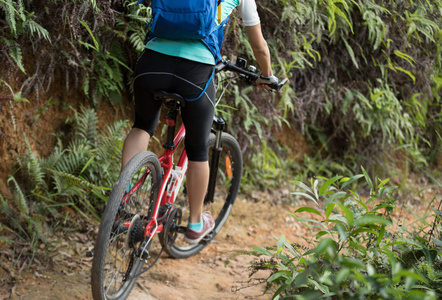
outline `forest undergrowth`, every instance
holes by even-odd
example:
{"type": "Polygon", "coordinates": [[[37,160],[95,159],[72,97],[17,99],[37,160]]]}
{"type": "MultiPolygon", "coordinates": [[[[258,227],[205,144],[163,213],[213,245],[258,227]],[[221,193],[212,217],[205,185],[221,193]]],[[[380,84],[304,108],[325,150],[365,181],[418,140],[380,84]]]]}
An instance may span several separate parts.
{"type": "MultiPolygon", "coordinates": [[[[327,239],[320,239],[308,254],[290,250],[290,244],[282,238],[276,249],[263,253],[273,260],[269,266],[276,271],[267,281],[276,298],[293,292],[334,297],[372,295],[361,287],[370,285],[378,296],[393,295],[391,290],[379,286],[399,286],[397,293],[411,292],[431,298],[439,290],[432,284],[439,281],[440,237],[435,235],[440,228],[440,197],[435,199],[432,238],[410,225],[407,232],[387,232],[388,212],[371,209],[357,193],[367,193],[379,205],[393,209],[415,187],[440,186],[442,175],[442,1],[282,0],[257,1],[264,35],[271,51],[273,67],[278,77],[289,77],[290,83],[279,93],[268,93],[246,85],[234,78],[217,111],[228,122],[227,130],[238,139],[242,148],[246,167],[242,183],[244,193],[256,189],[266,191],[294,186],[289,182],[296,180],[298,186],[313,178],[315,185],[303,190],[315,201],[335,196],[329,209],[322,207],[310,212],[324,218],[327,239]],[[348,190],[346,196],[329,188],[343,188],[344,182],[334,181],[321,191],[319,178],[356,178],[362,165],[367,186],[361,190],[348,190]],[[406,263],[401,258],[407,248],[418,260],[406,263]],[[397,193],[392,190],[374,178],[389,178],[397,193]],[[374,244],[372,252],[361,251],[359,245],[374,244]],[[346,243],[355,251],[342,253],[340,246],[346,243]],[[371,222],[360,224],[354,222],[367,215],[371,222]],[[339,269],[338,279],[329,274],[339,269]],[[312,266],[319,258],[325,264],[312,266]],[[294,145],[304,144],[303,151],[294,145]]],[[[96,110],[102,103],[125,111],[131,104],[131,71],[144,47],[145,25],[150,16],[150,8],[127,0],[100,1],[48,0],[0,0],[0,61],[4,67],[0,74],[0,153],[7,161],[9,174],[2,174],[9,193],[0,194],[0,248],[11,248],[14,243],[27,246],[17,250],[12,257],[0,257],[7,261],[26,258],[30,265],[39,252],[39,245],[48,243],[47,236],[56,232],[82,231],[88,219],[98,218],[107,195],[118,175],[121,146],[130,121],[118,120],[100,128],[96,110]],[[49,113],[51,107],[68,106],[69,100],[78,109],[68,109],[70,117],[51,128],[64,128],[61,132],[48,132],[56,136],[50,156],[42,156],[35,136],[23,134],[27,128],[39,127],[40,116],[49,113]],[[24,107],[33,107],[29,114],[19,115],[24,107]],[[67,99],[73,90],[81,100],[67,99]],[[52,96],[55,87],[66,92],[52,96]]],[[[233,61],[240,56],[253,63],[253,55],[239,16],[233,15],[226,30],[223,54],[233,61]]]]}

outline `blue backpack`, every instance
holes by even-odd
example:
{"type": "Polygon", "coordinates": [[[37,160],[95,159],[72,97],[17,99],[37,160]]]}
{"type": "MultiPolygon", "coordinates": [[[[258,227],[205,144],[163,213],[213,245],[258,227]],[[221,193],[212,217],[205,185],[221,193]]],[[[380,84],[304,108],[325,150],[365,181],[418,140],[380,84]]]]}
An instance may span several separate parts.
{"type": "MultiPolygon", "coordinates": [[[[205,44],[213,55],[216,61],[221,59],[220,52],[223,40],[223,29],[226,25],[229,18],[221,21],[221,3],[225,0],[152,0],[152,18],[147,26],[149,31],[147,35],[147,41],[157,37],[169,39],[199,39],[205,44]],[[216,22],[217,18],[219,22],[216,22]]],[[[137,4],[143,2],[141,0],[137,4]]]]}

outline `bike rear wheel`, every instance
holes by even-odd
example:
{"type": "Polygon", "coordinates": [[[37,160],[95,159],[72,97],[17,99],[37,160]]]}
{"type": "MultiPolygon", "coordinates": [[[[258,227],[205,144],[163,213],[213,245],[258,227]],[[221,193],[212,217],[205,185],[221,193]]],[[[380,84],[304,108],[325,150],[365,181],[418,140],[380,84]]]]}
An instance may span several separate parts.
{"type": "MultiPolygon", "coordinates": [[[[237,141],[230,134],[222,133],[222,150],[220,154],[215,191],[214,201],[210,202],[206,199],[204,204],[203,211],[210,211],[215,221],[215,228],[211,234],[202,240],[199,244],[194,245],[190,245],[183,241],[184,235],[182,234],[178,235],[172,232],[168,236],[160,235],[160,239],[166,252],[171,256],[175,258],[186,258],[194,255],[200,252],[215,236],[220,230],[226,221],[230,213],[237,195],[240,186],[243,166],[241,150],[237,141]]],[[[176,207],[180,211],[179,218],[170,222],[177,226],[187,226],[187,222],[189,215],[189,208],[187,198],[184,193],[180,193],[175,201],[176,207]]],[[[212,159],[212,148],[214,147],[216,138],[212,133],[209,138],[209,158],[212,159]]]]}
{"type": "Polygon", "coordinates": [[[134,156],[123,170],[111,193],[102,218],[94,250],[91,279],[93,296],[94,300],[126,299],[133,288],[144,265],[153,265],[160,254],[161,247],[153,247],[151,242],[144,241],[144,228],[151,218],[161,185],[162,179],[162,168],[156,155],[150,152],[144,151],[134,156]]]}

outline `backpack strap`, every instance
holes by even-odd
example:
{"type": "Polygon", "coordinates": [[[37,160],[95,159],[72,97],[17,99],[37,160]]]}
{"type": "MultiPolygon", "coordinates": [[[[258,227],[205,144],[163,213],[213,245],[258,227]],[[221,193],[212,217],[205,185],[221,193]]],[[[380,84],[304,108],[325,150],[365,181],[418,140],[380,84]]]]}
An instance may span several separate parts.
{"type": "Polygon", "coordinates": [[[218,23],[221,24],[221,16],[222,18],[221,13],[221,5],[222,1],[220,0],[218,0],[218,23]]]}
{"type": "Polygon", "coordinates": [[[187,98],[183,98],[187,101],[191,101],[189,102],[195,101],[201,98],[201,97],[206,91],[215,73],[216,67],[216,65],[215,65],[211,75],[203,90],[200,94],[200,95],[194,98],[189,99],[187,98]]]}

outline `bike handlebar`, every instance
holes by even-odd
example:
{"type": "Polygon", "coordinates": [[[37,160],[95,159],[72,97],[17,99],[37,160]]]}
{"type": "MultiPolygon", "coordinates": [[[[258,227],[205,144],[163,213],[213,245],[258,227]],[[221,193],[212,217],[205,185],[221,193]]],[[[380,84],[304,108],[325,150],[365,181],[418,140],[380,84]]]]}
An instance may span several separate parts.
{"type": "MultiPolygon", "coordinates": [[[[261,76],[257,72],[255,67],[251,66],[249,70],[244,69],[246,63],[244,59],[238,59],[242,65],[233,64],[230,61],[222,60],[218,62],[215,68],[215,72],[217,73],[221,71],[231,71],[236,73],[246,81],[250,84],[253,84],[261,76]]],[[[279,91],[282,87],[282,86],[288,82],[288,78],[284,78],[273,84],[266,84],[273,90],[279,91]]]]}

